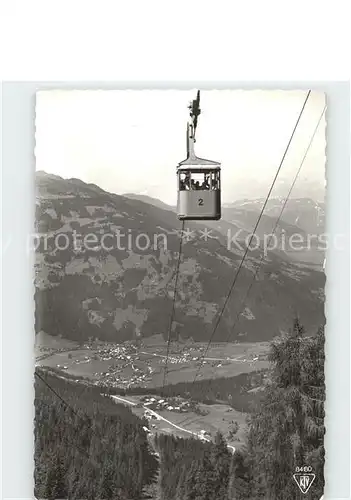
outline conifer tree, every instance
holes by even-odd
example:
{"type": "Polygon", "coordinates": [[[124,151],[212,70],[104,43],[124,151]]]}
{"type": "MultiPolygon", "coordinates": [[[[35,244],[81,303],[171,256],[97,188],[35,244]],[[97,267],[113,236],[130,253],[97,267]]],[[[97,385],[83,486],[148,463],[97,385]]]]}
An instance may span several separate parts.
{"type": "Polygon", "coordinates": [[[297,467],[312,466],[320,475],[313,487],[313,496],[321,496],[323,489],[323,460],[324,412],[323,408],[324,398],[324,333],[321,328],[315,337],[307,337],[301,324],[296,319],[292,333],[281,337],[272,343],[270,358],[272,365],[271,384],[266,388],[261,406],[251,419],[249,438],[250,450],[253,460],[256,494],[258,498],[263,494],[272,500],[301,499],[301,494],[293,480],[293,475],[297,467]]]}
{"type": "Polygon", "coordinates": [[[180,473],[178,477],[178,481],[177,485],[176,490],[175,500],[183,500],[185,497],[185,482],[187,474],[187,467],[183,466],[180,473]]]}
{"type": "Polygon", "coordinates": [[[56,454],[50,457],[49,462],[47,469],[47,473],[45,481],[44,489],[44,493],[45,497],[49,500],[55,500],[58,498],[63,498],[67,496],[67,490],[65,482],[65,472],[63,468],[62,462],[59,456],[56,454]]]}
{"type": "Polygon", "coordinates": [[[226,500],[227,494],[229,476],[229,472],[231,459],[231,455],[229,451],[225,440],[222,434],[218,431],[215,437],[214,446],[211,457],[214,470],[214,477],[213,492],[216,498],[220,498],[226,500]]]}
{"type": "Polygon", "coordinates": [[[253,494],[254,479],[251,475],[251,468],[250,459],[246,447],[242,450],[236,450],[232,458],[230,466],[228,486],[228,500],[243,500],[256,498],[253,494]]]}

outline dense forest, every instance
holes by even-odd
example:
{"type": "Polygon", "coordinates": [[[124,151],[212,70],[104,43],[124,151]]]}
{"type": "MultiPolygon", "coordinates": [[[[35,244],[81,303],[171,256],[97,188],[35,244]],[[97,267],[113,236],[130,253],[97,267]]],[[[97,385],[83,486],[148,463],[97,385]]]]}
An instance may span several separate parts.
{"type": "MultiPolygon", "coordinates": [[[[98,388],[84,388],[77,394],[78,387],[52,376],[48,379],[62,397],[72,405],[72,409],[66,407],[38,381],[36,404],[36,490],[38,495],[49,500],[58,498],[117,499],[135,500],[140,499],[145,486],[154,484],[158,475],[158,496],[152,496],[152,500],[318,500],[324,492],[324,404],[325,396],[324,373],[324,330],[320,329],[314,336],[307,336],[297,320],[291,333],[284,335],[272,342],[269,358],[271,363],[269,377],[265,377],[259,403],[250,413],[245,444],[242,449],[231,452],[221,434],[217,434],[212,444],[193,439],[182,439],[169,435],[156,435],[154,445],[159,454],[159,463],[150,447],[142,427],[144,423],[125,408],[100,395],[98,388]],[[312,487],[305,495],[301,493],[293,479],[296,467],[311,467],[316,477],[312,487]],[[81,410],[85,412],[86,420],[75,413],[81,410]]],[[[215,397],[230,393],[227,385],[223,391],[214,384],[211,389],[215,397]]],[[[262,383],[261,373],[257,375],[256,383],[262,383]]]]}
{"type": "MultiPolygon", "coordinates": [[[[231,377],[223,377],[194,381],[182,382],[153,389],[152,393],[164,397],[172,397],[179,396],[191,399],[192,401],[208,404],[224,403],[231,406],[237,410],[245,413],[250,412],[259,404],[261,394],[260,390],[256,391],[255,389],[261,389],[266,382],[269,374],[268,370],[262,370],[249,373],[244,373],[231,377]],[[254,392],[250,392],[253,388],[254,392]]],[[[111,388],[109,393],[122,395],[133,394],[149,394],[151,389],[134,387],[126,390],[122,390],[117,388],[111,388]]]]}
{"type": "Polygon", "coordinates": [[[146,434],[143,429],[144,422],[135,416],[125,406],[116,404],[108,398],[101,396],[98,388],[79,388],[59,378],[37,371],[42,380],[36,378],[35,421],[35,493],[37,497],[52,500],[59,498],[80,499],[137,499],[141,497],[144,487],[156,481],[158,471],[158,460],[149,446],[146,434]],[[53,393],[46,384],[50,386],[57,394],[53,393]]]}
{"type": "MultiPolygon", "coordinates": [[[[220,377],[213,379],[206,379],[202,380],[181,382],[160,387],[152,388],[152,394],[164,397],[183,397],[193,401],[210,405],[220,403],[229,405],[238,411],[245,413],[251,413],[259,404],[263,389],[269,379],[269,370],[265,369],[266,370],[254,371],[230,377],[220,377]]],[[[141,387],[121,388],[104,386],[103,390],[105,394],[122,396],[133,395],[150,395],[150,388],[146,387],[141,387]]],[[[87,377],[76,375],[72,375],[66,372],[64,378],[73,383],[79,380],[79,386],[84,383],[91,386],[91,380],[87,377]]],[[[51,366],[47,371],[62,376],[62,370],[51,366]]]]}
{"type": "Polygon", "coordinates": [[[162,494],[162,500],[184,500],[197,499],[201,500],[226,499],[227,495],[230,467],[232,459],[232,454],[228,449],[223,437],[218,432],[213,443],[208,443],[193,439],[182,439],[167,435],[156,436],[155,442],[160,452],[160,483],[162,494]]]}

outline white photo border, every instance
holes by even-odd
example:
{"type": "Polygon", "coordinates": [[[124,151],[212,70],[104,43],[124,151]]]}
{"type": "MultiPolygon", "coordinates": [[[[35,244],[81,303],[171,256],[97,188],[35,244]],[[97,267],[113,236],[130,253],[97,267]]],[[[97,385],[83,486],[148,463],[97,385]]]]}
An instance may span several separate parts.
{"type": "Polygon", "coordinates": [[[328,249],[326,265],[326,384],[327,388],[325,449],[326,453],[325,479],[326,483],[324,498],[332,500],[350,498],[350,250],[350,82],[342,82],[205,82],[162,83],[158,82],[112,82],[107,84],[102,82],[2,82],[2,306],[2,499],[32,499],[34,492],[33,428],[34,408],[34,300],[34,258],[26,252],[27,236],[32,232],[35,204],[35,156],[35,95],[38,90],[61,89],[83,90],[136,89],[211,89],[284,90],[311,89],[325,92],[327,103],[327,159],[326,166],[327,192],[326,196],[327,218],[327,231],[332,237],[337,234],[345,234],[346,247],[342,250],[332,248],[328,249]]]}

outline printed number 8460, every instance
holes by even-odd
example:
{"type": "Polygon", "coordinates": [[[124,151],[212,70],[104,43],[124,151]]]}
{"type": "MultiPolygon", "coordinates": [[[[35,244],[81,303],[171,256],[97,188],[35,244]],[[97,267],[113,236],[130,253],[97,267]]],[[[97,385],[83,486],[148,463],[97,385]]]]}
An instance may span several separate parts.
{"type": "Polygon", "coordinates": [[[313,468],[310,466],[305,466],[303,467],[296,467],[296,473],[300,473],[305,472],[305,473],[312,472],[313,468]]]}

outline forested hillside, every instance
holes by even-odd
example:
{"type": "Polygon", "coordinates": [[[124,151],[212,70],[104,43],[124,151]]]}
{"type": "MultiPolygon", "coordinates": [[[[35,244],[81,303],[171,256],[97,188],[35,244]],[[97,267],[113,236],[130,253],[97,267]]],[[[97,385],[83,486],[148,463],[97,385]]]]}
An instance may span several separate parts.
{"type": "MultiPolygon", "coordinates": [[[[224,403],[229,405],[237,410],[245,413],[253,410],[254,406],[258,404],[263,393],[262,391],[269,375],[268,369],[246,373],[242,373],[232,377],[220,377],[213,379],[208,379],[176,383],[153,389],[153,393],[165,397],[172,397],[179,396],[188,398],[194,401],[207,404],[224,403]]],[[[122,395],[131,394],[148,394],[151,390],[147,388],[136,387],[125,390],[111,387],[109,394],[118,394],[122,395]]]]}
{"type": "Polygon", "coordinates": [[[182,439],[164,435],[157,437],[156,444],[160,451],[160,464],[162,500],[177,500],[194,499],[198,500],[223,499],[227,498],[227,493],[232,455],[220,433],[218,433],[214,443],[206,443],[193,439],[182,439]]]}
{"type": "Polygon", "coordinates": [[[146,434],[143,429],[143,422],[126,407],[116,404],[106,397],[101,396],[98,389],[86,388],[66,382],[61,379],[38,372],[55,391],[57,396],[40,379],[36,378],[35,391],[35,493],[37,497],[51,500],[62,498],[95,500],[99,498],[108,499],[137,499],[141,497],[144,487],[154,482],[158,471],[158,461],[149,446],[146,434]],[[60,400],[58,396],[68,403],[69,407],[60,400]]]}

